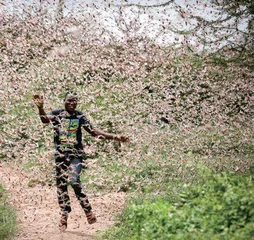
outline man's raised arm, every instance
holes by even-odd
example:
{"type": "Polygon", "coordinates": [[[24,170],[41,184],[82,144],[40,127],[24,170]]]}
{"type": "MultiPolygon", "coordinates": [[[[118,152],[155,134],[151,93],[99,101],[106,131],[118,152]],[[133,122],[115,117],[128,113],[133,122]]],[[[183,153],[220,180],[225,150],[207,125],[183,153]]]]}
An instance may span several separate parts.
{"type": "Polygon", "coordinates": [[[50,123],[51,117],[47,115],[43,107],[44,103],[43,96],[42,96],[38,94],[34,94],[33,97],[33,99],[35,103],[38,108],[41,121],[46,124],[46,123],[50,123]]]}

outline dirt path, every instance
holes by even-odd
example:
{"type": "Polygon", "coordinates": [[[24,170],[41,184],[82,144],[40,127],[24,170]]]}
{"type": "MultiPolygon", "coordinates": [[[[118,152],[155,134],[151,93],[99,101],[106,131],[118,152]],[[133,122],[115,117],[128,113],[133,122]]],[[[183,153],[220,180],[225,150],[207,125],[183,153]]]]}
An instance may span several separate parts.
{"type": "Polygon", "coordinates": [[[10,167],[3,163],[0,167],[0,174],[1,184],[4,184],[9,192],[11,204],[16,207],[18,216],[19,230],[15,240],[66,240],[83,240],[98,239],[100,233],[106,229],[114,223],[114,216],[123,208],[125,200],[125,194],[121,192],[119,193],[114,192],[112,193],[101,195],[88,195],[94,211],[97,217],[97,223],[90,225],[88,224],[84,214],[72,190],[70,192],[72,207],[72,211],[69,218],[67,231],[61,233],[58,229],[59,213],[59,209],[56,198],[56,191],[55,186],[43,186],[39,184],[33,187],[28,187],[29,179],[29,174],[21,171],[15,166],[10,167]]]}

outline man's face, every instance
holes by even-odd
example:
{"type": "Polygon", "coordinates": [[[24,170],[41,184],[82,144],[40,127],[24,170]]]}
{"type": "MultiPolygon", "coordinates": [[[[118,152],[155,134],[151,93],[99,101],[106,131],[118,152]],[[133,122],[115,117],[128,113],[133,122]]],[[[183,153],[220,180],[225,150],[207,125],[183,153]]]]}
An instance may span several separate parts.
{"type": "Polygon", "coordinates": [[[78,98],[77,96],[72,94],[68,94],[66,97],[65,102],[65,107],[66,111],[69,111],[67,112],[72,113],[76,108],[78,102],[78,98]]]}

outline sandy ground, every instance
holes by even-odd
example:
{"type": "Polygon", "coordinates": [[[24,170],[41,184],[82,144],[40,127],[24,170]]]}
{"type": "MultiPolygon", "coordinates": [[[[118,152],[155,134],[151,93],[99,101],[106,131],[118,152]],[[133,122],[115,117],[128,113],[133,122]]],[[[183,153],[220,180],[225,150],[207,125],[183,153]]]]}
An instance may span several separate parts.
{"type": "Polygon", "coordinates": [[[75,196],[70,186],[69,190],[71,199],[72,209],[68,222],[68,227],[66,231],[61,233],[58,228],[59,216],[59,209],[56,196],[56,190],[55,186],[42,186],[40,183],[32,187],[28,187],[29,179],[29,173],[25,173],[14,166],[9,166],[5,163],[0,165],[0,174],[1,184],[4,184],[9,193],[10,202],[17,210],[19,228],[15,240],[81,240],[99,239],[100,234],[113,224],[115,215],[122,210],[125,202],[125,194],[122,192],[114,192],[106,194],[90,195],[88,194],[90,203],[92,204],[93,210],[97,218],[97,222],[91,225],[88,224],[84,213],[75,196]]]}

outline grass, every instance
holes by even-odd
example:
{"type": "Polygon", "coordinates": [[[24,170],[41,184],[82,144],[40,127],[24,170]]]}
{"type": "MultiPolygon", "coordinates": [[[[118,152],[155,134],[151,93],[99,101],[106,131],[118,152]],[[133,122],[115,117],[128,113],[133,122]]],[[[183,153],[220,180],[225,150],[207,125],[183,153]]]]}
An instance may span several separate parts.
{"type": "Polygon", "coordinates": [[[0,239],[5,240],[5,239],[9,239],[13,236],[15,235],[16,227],[17,229],[16,215],[15,210],[8,204],[8,200],[5,189],[4,188],[1,184],[0,186],[0,239]]]}
{"type": "Polygon", "coordinates": [[[116,177],[120,171],[130,177],[114,179],[115,183],[121,181],[120,190],[129,192],[129,196],[133,196],[124,211],[120,216],[116,225],[106,233],[103,239],[135,239],[139,240],[162,239],[250,239],[253,234],[254,219],[253,182],[252,178],[253,154],[253,145],[250,136],[252,132],[245,129],[233,128],[223,132],[215,125],[212,130],[201,127],[192,128],[192,133],[185,135],[179,127],[173,130],[174,134],[169,137],[161,135],[162,139],[157,135],[157,141],[161,143],[163,138],[163,145],[150,146],[149,141],[142,145],[140,152],[143,157],[138,166],[128,167],[120,164],[116,168],[114,163],[105,169],[105,179],[111,178],[109,172],[113,172],[116,177]],[[198,146],[201,151],[196,151],[198,146]],[[152,151],[154,147],[157,151],[152,151]]]}

